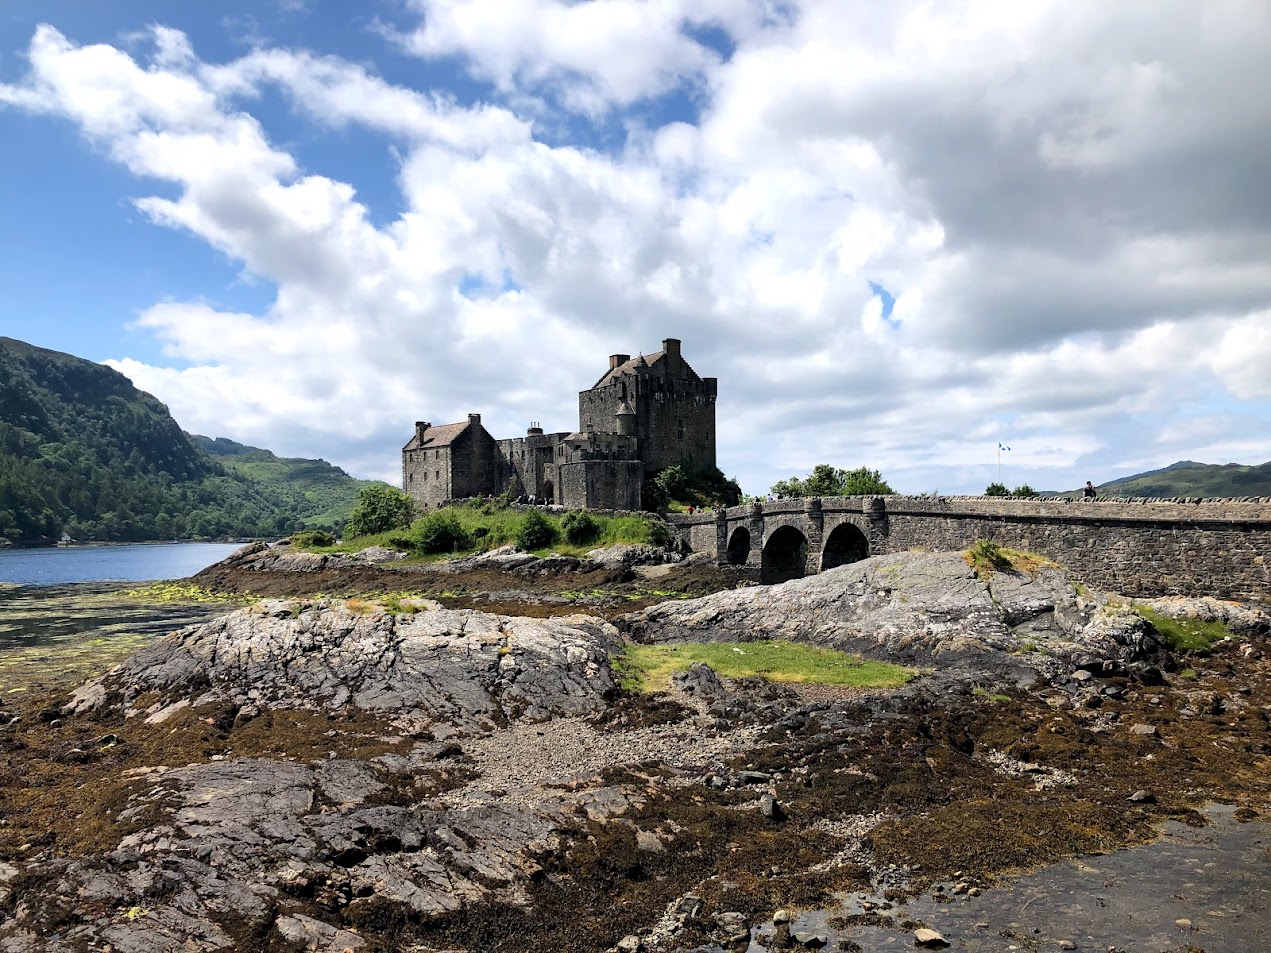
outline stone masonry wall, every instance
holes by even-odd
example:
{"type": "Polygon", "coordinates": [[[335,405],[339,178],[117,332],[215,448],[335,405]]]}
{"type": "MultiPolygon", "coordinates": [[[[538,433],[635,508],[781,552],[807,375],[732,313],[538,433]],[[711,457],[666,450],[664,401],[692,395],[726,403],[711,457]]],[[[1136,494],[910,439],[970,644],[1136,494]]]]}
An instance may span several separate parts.
{"type": "MultiPolygon", "coordinates": [[[[727,537],[739,525],[752,529],[753,564],[760,562],[764,543],[779,526],[789,525],[804,533],[815,550],[837,525],[849,521],[866,533],[872,555],[916,549],[961,551],[982,538],[1052,558],[1089,585],[1135,596],[1186,594],[1271,602],[1271,499],[1213,500],[1020,500],[1008,498],[921,498],[892,496],[822,498],[819,509],[803,499],[730,508],[721,522],[712,514],[675,519],[682,536],[695,550],[715,553],[723,561],[727,537]]],[[[809,570],[819,569],[819,552],[809,552],[809,570]]]]}
{"type": "Polygon", "coordinates": [[[562,464],[557,467],[558,480],[557,501],[569,508],[582,508],[587,506],[589,501],[603,501],[604,509],[640,510],[643,467],[638,460],[589,460],[562,464]]]}

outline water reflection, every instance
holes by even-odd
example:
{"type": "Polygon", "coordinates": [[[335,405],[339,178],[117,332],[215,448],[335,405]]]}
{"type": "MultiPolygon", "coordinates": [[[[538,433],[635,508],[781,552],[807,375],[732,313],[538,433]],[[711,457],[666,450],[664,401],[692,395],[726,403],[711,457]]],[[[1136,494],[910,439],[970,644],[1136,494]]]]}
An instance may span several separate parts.
{"type": "MultiPolygon", "coordinates": [[[[858,949],[867,953],[914,948],[913,933],[898,926],[903,921],[921,921],[947,938],[950,949],[970,953],[1072,949],[1105,952],[1112,948],[1139,953],[1180,953],[1198,949],[1210,953],[1251,953],[1271,948],[1271,824],[1264,821],[1239,822],[1230,806],[1214,805],[1202,811],[1209,824],[1195,828],[1176,822],[1166,822],[1160,839],[1150,844],[1055,865],[975,895],[952,895],[952,883],[934,900],[935,890],[904,904],[887,904],[880,898],[857,894],[844,897],[844,908],[801,915],[790,926],[790,932],[808,931],[826,936],[830,949],[858,949]],[[865,918],[890,925],[868,925],[865,918]]],[[[756,931],[757,937],[773,937],[774,925],[768,924],[756,931]]],[[[748,953],[761,953],[777,947],[751,943],[748,953]]]]}

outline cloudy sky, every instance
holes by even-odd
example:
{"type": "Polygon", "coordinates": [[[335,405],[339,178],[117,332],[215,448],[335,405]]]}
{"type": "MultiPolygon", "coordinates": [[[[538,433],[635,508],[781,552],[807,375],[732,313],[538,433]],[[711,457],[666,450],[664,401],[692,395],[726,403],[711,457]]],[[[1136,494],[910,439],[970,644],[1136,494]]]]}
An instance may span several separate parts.
{"type": "Polygon", "coordinates": [[[1271,5],[1262,0],[913,2],[758,0],[265,0],[175,4],[158,0],[0,2],[0,333],[111,364],[167,403],[185,429],[335,462],[357,475],[394,479],[414,419],[449,422],[480,411],[496,437],[520,434],[531,419],[557,431],[577,426],[576,393],[602,374],[609,352],[652,352],[673,335],[700,374],[719,377],[719,466],[752,493],[821,462],[879,468],[898,491],[980,492],[995,475],[1000,440],[1003,482],[1060,489],[1184,460],[1260,463],[1271,457],[1271,5]]]}

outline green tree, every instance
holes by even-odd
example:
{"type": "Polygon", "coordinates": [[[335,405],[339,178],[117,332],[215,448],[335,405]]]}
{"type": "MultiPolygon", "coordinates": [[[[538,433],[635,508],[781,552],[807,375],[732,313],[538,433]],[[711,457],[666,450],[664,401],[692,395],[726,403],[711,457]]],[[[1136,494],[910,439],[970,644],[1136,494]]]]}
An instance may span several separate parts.
{"type": "Polygon", "coordinates": [[[772,486],[771,493],[783,497],[844,496],[857,495],[877,495],[890,494],[894,492],[882,477],[880,471],[863,466],[852,470],[845,470],[826,464],[817,464],[805,479],[794,477],[780,481],[772,486]]]}
{"type": "Polygon", "coordinates": [[[410,498],[400,490],[384,485],[372,485],[363,488],[356,505],[345,526],[346,536],[357,537],[410,526],[413,514],[413,504],[410,498]]]}
{"type": "Polygon", "coordinates": [[[1010,495],[1010,492],[1004,484],[995,481],[989,484],[984,492],[984,496],[997,497],[1005,497],[1010,495]]]}
{"type": "Polygon", "coordinates": [[[1038,492],[1034,490],[1029,484],[1018,485],[1012,492],[1011,495],[1020,498],[1035,498],[1039,496],[1038,492]]]}

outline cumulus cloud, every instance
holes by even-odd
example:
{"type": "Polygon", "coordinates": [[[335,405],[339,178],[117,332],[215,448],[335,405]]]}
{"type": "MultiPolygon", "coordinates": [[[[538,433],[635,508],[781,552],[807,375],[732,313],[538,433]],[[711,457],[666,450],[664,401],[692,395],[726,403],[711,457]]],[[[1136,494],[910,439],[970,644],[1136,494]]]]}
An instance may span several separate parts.
{"type": "Polygon", "coordinates": [[[46,25],[31,39],[27,77],[0,89],[0,105],[64,118],[154,191],[134,203],[155,225],[195,234],[277,292],[261,313],[224,313],[201,301],[147,302],[136,324],[162,341],[175,367],[147,366],[121,355],[115,366],[166,401],[186,426],[391,477],[415,417],[441,422],[479,410],[499,436],[518,432],[531,419],[572,430],[575,392],[599,376],[607,352],[657,349],[662,336],[679,336],[698,371],[720,378],[720,464],[753,492],[816,463],[881,466],[901,490],[976,490],[991,478],[995,441],[1010,442],[1017,481],[1061,488],[1148,459],[1258,452],[1268,435],[1271,200],[1261,181],[1271,160],[1271,109],[1265,96],[1271,12],[1256,4],[1133,3],[849,3],[413,0],[418,25],[393,34],[401,48],[429,61],[459,61],[480,86],[408,89],[332,52],[263,46],[227,63],[204,62],[189,36],[157,26],[148,57],[103,44],[82,46],[46,25]],[[303,162],[268,127],[263,93],[278,90],[313,128],[385,137],[395,159],[398,210],[387,222],[373,222],[352,183],[303,162]],[[694,114],[657,118],[672,97],[688,97],[694,114]]]}

